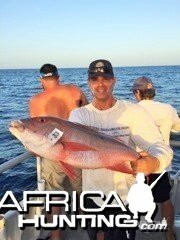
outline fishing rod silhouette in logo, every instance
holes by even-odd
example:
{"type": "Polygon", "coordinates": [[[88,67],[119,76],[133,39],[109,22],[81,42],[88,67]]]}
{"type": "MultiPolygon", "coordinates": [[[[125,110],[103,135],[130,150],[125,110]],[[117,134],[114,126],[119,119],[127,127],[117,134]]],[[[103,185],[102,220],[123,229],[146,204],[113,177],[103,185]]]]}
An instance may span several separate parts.
{"type": "Polygon", "coordinates": [[[142,173],[138,173],[136,176],[136,182],[138,182],[131,187],[127,197],[127,201],[129,204],[129,210],[133,213],[133,217],[134,219],[138,218],[138,212],[143,213],[147,212],[145,218],[145,219],[148,223],[152,223],[153,222],[152,217],[156,207],[156,204],[155,204],[152,192],[152,189],[161,177],[166,171],[163,171],[161,174],[150,186],[145,183],[145,175],[142,173]]]}

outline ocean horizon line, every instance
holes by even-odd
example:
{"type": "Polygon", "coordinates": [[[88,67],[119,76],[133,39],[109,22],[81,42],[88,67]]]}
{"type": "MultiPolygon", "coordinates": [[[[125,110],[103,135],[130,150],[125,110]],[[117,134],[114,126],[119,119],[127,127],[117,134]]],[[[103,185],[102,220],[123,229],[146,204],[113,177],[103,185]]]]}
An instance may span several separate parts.
{"type": "MultiPolygon", "coordinates": [[[[141,65],[137,66],[139,65],[133,66],[113,66],[113,68],[139,68],[143,67],[141,68],[146,67],[180,67],[180,63],[179,65],[141,65]]],[[[2,70],[39,70],[39,68],[34,68],[34,67],[32,68],[28,67],[26,68],[0,68],[0,72],[2,70]]],[[[59,69],[86,69],[89,67],[56,67],[59,69]]]]}

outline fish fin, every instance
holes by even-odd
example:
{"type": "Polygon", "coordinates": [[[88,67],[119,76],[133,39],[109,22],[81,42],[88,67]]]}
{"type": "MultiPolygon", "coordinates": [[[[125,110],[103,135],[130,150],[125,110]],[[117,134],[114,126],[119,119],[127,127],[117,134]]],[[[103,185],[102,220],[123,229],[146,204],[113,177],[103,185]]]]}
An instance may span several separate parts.
{"type": "Polygon", "coordinates": [[[68,164],[63,162],[59,162],[60,164],[60,166],[61,168],[68,177],[74,180],[76,180],[78,176],[77,175],[75,171],[75,168],[74,168],[68,164]]]}
{"type": "Polygon", "coordinates": [[[73,142],[65,142],[61,143],[63,144],[65,150],[68,151],[96,151],[98,150],[93,147],[91,147],[87,145],[79,143],[73,142]]]}
{"type": "Polygon", "coordinates": [[[134,174],[134,171],[130,168],[131,167],[127,165],[123,163],[124,164],[120,163],[119,164],[112,166],[106,168],[114,171],[116,171],[130,174],[134,174]]]}

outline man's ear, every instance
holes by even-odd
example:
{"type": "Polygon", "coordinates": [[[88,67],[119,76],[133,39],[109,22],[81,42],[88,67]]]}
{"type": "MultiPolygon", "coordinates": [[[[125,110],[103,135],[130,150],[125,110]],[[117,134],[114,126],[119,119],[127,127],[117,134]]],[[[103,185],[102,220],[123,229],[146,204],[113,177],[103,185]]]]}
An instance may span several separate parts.
{"type": "Polygon", "coordinates": [[[39,80],[41,84],[42,85],[43,85],[43,81],[42,78],[39,78],[39,80]]]}
{"type": "Polygon", "coordinates": [[[43,79],[41,77],[39,80],[43,89],[44,89],[43,79]]]}
{"type": "Polygon", "coordinates": [[[142,100],[141,97],[140,90],[136,90],[135,97],[138,102],[142,100]]]}

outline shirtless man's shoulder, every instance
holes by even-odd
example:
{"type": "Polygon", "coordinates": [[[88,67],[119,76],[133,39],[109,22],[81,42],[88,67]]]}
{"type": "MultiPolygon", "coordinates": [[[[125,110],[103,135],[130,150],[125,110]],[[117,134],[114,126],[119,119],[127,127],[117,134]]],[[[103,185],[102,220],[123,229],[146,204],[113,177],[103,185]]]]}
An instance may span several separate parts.
{"type": "Polygon", "coordinates": [[[72,92],[76,92],[80,93],[81,91],[81,89],[77,86],[73,84],[66,84],[58,86],[63,90],[71,91],[72,92]]]}
{"type": "Polygon", "coordinates": [[[30,102],[36,101],[37,99],[37,101],[41,99],[42,97],[43,99],[46,95],[50,95],[55,93],[56,92],[65,93],[63,92],[70,93],[75,93],[75,92],[79,93],[81,92],[80,88],[75,85],[71,84],[63,84],[65,85],[60,85],[56,87],[56,89],[51,90],[53,91],[48,91],[46,90],[35,95],[31,97],[30,102]]]}
{"type": "Polygon", "coordinates": [[[74,85],[70,84],[64,84],[56,87],[55,89],[51,90],[46,90],[33,96],[30,100],[29,103],[30,115],[33,116],[37,116],[38,114],[42,114],[44,115],[48,113],[52,115],[52,114],[62,116],[68,118],[69,114],[70,111],[77,107],[83,106],[87,104],[88,102],[84,94],[80,88],[74,85]]]}
{"type": "Polygon", "coordinates": [[[87,104],[88,104],[88,102],[82,90],[77,86],[73,84],[63,84],[65,85],[61,85],[59,86],[61,87],[56,90],[62,93],[60,94],[63,94],[63,96],[67,96],[68,94],[71,95],[71,99],[78,100],[80,100],[80,104],[77,105],[79,106],[83,106],[87,104]]]}

